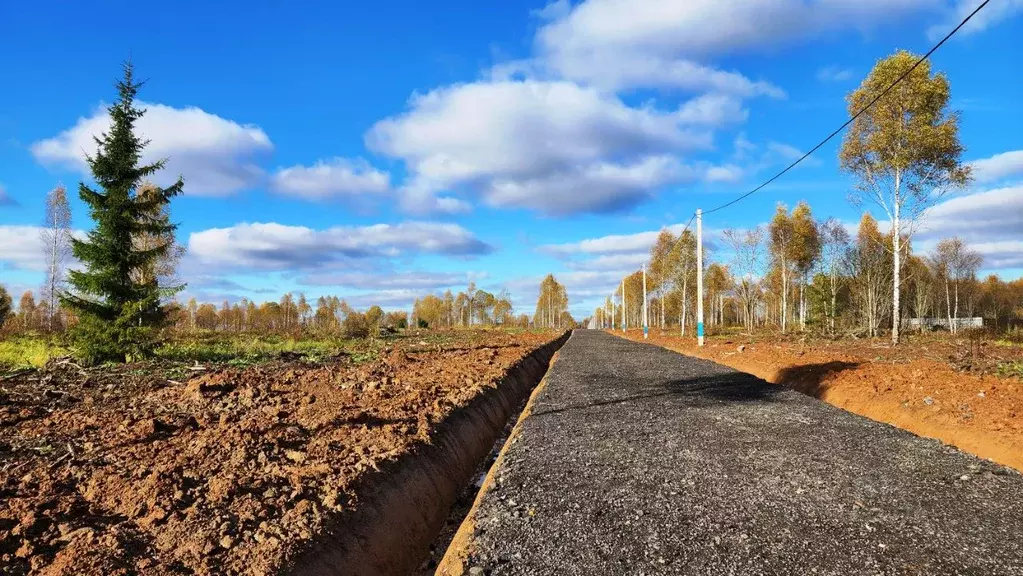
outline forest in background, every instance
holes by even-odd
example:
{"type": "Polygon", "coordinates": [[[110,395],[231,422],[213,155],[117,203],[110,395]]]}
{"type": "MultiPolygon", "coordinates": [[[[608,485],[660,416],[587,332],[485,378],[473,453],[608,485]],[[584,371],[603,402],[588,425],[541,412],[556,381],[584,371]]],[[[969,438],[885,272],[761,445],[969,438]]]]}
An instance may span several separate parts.
{"type": "MultiPolygon", "coordinates": [[[[875,218],[865,213],[852,235],[837,219],[815,220],[809,205],[803,201],[791,210],[780,204],[768,226],[749,229],[726,229],[719,239],[704,248],[704,261],[715,259],[704,271],[705,324],[709,327],[742,327],[747,331],[766,326],[785,332],[810,330],[839,335],[880,336],[890,324],[892,315],[891,291],[893,271],[891,232],[882,233],[875,218]]],[[[901,316],[906,327],[910,318],[941,318],[956,332],[962,318],[983,317],[988,328],[1000,332],[1023,327],[1023,278],[1007,282],[994,275],[977,277],[984,258],[960,238],[952,237],[939,241],[931,252],[916,254],[912,242],[903,242],[901,316]]],[[[694,334],[696,319],[696,237],[689,229],[677,236],[667,229],[661,231],[651,251],[647,271],[648,313],[651,327],[678,327],[682,334],[694,334]]],[[[643,272],[638,270],[624,279],[626,325],[634,327],[642,325],[643,272]]],[[[594,312],[594,320],[601,326],[622,327],[622,286],[594,312]]]]}

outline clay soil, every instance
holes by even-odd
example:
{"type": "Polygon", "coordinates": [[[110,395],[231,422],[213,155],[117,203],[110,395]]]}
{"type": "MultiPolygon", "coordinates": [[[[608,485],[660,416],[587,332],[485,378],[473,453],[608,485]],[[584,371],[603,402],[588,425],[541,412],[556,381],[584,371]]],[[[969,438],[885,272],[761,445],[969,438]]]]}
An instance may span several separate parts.
{"type": "MultiPolygon", "coordinates": [[[[652,329],[648,342],[690,355],[708,359],[797,390],[854,413],[950,444],[971,453],[1023,471],[1023,381],[1017,376],[1000,376],[997,368],[1011,362],[1023,362],[1023,346],[1003,346],[977,339],[956,338],[946,334],[911,335],[897,348],[882,340],[829,340],[798,335],[783,337],[779,335],[749,337],[742,335],[708,337],[705,348],[697,348],[694,337],[682,338],[652,329]]],[[[628,338],[643,341],[641,330],[629,330],[628,338]]]]}
{"type": "Polygon", "coordinates": [[[557,335],[549,334],[462,331],[440,336],[402,338],[384,347],[376,359],[358,363],[342,356],[316,365],[291,358],[248,368],[197,368],[190,379],[178,376],[182,367],[132,365],[115,368],[82,369],[70,363],[53,363],[44,370],[0,376],[0,574],[276,574],[285,570],[333,517],[359,506],[359,493],[381,464],[430,441],[431,433],[449,414],[498,381],[512,364],[557,335]]]}

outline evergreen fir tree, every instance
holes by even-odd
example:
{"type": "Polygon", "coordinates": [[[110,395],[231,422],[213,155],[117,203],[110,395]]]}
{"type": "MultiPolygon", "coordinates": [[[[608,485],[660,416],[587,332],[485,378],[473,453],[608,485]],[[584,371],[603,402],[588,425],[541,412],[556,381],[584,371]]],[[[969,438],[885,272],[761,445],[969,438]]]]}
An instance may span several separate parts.
{"type": "Polygon", "coordinates": [[[155,190],[140,196],[137,191],[141,183],[164,166],[165,159],[145,166],[140,164],[143,151],[148,142],[135,135],[135,123],[146,111],[135,107],[135,98],[142,83],[134,81],[132,63],[124,64],[124,78],[117,83],[118,101],[108,108],[112,122],[110,131],[97,138],[98,151],[87,160],[98,189],[79,183],[79,194],[96,224],[85,240],[73,239],[73,255],[85,265],[85,271],[70,270],[67,278],[72,291],[61,296],[63,304],[78,314],[79,322],[73,334],[80,355],[88,362],[123,361],[146,356],[155,348],[160,330],[165,324],[167,312],[160,299],[168,290],[160,287],[158,275],[138,272],[150,269],[173,248],[173,234],[177,226],[164,216],[171,198],[181,193],[184,184],[180,177],[172,186],[155,190]],[[167,242],[141,244],[136,240],[141,237],[171,239],[167,242]]]}

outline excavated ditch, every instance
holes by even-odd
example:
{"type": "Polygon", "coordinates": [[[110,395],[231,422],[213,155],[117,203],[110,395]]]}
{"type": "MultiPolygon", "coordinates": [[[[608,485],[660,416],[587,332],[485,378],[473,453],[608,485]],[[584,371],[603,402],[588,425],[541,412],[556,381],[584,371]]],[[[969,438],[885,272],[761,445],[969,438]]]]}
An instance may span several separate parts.
{"type": "Polygon", "coordinates": [[[567,334],[537,349],[511,367],[501,381],[449,416],[436,430],[431,443],[386,464],[363,480],[365,488],[359,489],[360,503],[352,512],[339,517],[295,561],[288,572],[297,575],[316,575],[405,576],[430,565],[432,547],[443,546],[449,536],[450,524],[459,522],[467,507],[452,509],[459,500],[472,502],[475,481],[492,461],[495,445],[507,432],[507,427],[518,414],[533,389],[543,378],[554,355],[571,335],[567,334]]]}

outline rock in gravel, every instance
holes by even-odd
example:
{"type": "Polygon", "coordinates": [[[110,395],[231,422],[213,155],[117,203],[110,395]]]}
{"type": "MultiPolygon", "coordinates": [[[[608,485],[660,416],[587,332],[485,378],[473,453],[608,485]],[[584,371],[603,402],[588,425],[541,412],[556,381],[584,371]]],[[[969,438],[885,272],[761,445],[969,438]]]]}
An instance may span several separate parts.
{"type": "Polygon", "coordinates": [[[480,567],[476,566],[469,569],[468,573],[472,576],[483,576],[484,574],[484,570],[480,567]]]}
{"type": "Polygon", "coordinates": [[[745,348],[746,348],[745,345],[739,345],[737,348],[737,352],[741,353],[744,352],[745,348]]]}
{"type": "Polygon", "coordinates": [[[934,401],[933,397],[928,396],[923,399],[923,403],[928,406],[933,405],[934,401]]]}

